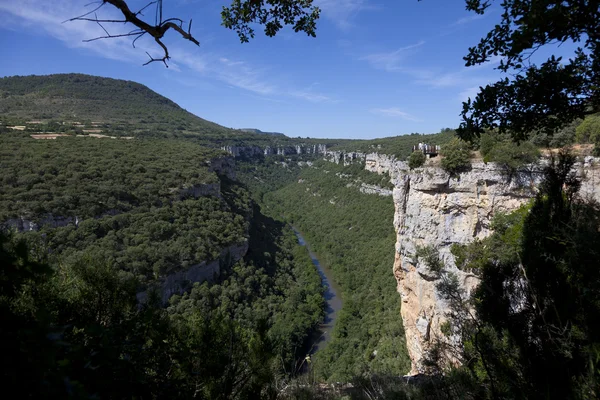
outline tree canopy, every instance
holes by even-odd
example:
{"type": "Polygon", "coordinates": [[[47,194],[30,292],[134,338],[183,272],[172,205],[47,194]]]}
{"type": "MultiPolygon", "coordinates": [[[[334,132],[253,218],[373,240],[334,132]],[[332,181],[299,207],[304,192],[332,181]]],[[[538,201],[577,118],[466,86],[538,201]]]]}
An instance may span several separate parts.
{"type": "MultiPolygon", "coordinates": [[[[509,132],[515,141],[525,140],[533,131],[543,131],[550,136],[573,120],[600,111],[600,24],[600,2],[596,0],[506,0],[501,3],[502,11],[501,21],[475,46],[470,48],[468,55],[464,57],[467,66],[475,66],[499,57],[501,62],[497,68],[508,76],[496,82],[481,88],[475,99],[463,103],[462,120],[459,135],[464,139],[470,139],[481,134],[485,128],[497,128],[501,133],[509,132]],[[534,64],[532,57],[541,47],[572,43],[579,45],[569,60],[553,55],[539,65],[534,64]]],[[[484,15],[494,0],[466,0],[466,9],[484,15]]]]}

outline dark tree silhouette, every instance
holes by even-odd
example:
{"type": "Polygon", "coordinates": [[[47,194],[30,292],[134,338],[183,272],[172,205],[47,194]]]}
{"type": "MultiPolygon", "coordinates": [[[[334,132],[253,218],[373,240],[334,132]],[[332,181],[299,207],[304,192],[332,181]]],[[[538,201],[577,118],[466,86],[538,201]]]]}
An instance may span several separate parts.
{"type": "MultiPolygon", "coordinates": [[[[463,121],[458,132],[461,137],[467,140],[479,135],[487,128],[496,128],[501,132],[509,132],[516,141],[526,140],[532,132],[541,131],[550,136],[574,120],[600,111],[600,18],[600,0],[506,0],[501,3],[502,11],[501,20],[476,46],[469,49],[469,54],[464,58],[467,66],[475,66],[489,61],[493,58],[500,57],[499,70],[508,76],[495,83],[481,88],[475,99],[463,103],[463,121]],[[532,63],[532,57],[540,48],[572,42],[580,45],[568,61],[553,55],[539,65],[532,63]]],[[[466,0],[466,9],[483,15],[494,0],[466,0]]]]}

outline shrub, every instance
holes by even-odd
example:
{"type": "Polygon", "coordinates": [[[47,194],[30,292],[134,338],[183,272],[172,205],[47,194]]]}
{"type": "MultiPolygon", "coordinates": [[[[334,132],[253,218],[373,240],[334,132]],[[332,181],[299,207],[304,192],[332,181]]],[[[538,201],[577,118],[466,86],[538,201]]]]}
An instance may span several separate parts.
{"type": "Polygon", "coordinates": [[[531,164],[537,161],[540,155],[539,149],[532,142],[524,142],[517,144],[510,140],[505,142],[498,142],[485,157],[484,161],[490,161],[498,163],[499,165],[509,177],[514,176],[518,169],[527,164],[531,164]]]}
{"type": "Polygon", "coordinates": [[[483,157],[486,157],[490,152],[496,144],[497,142],[496,138],[489,133],[483,133],[480,138],[479,145],[480,143],[480,152],[483,157]]]}
{"type": "Polygon", "coordinates": [[[468,144],[464,141],[455,137],[451,142],[442,147],[441,152],[443,156],[441,163],[442,168],[453,175],[463,172],[469,169],[471,164],[470,161],[470,150],[468,144]]]}
{"type": "Polygon", "coordinates": [[[576,138],[579,143],[596,143],[600,142],[600,114],[597,114],[586,117],[584,120],[576,129],[576,138]]]}
{"type": "Polygon", "coordinates": [[[408,165],[410,169],[418,168],[424,165],[426,158],[425,154],[421,151],[420,150],[412,152],[408,159],[408,165]]]}

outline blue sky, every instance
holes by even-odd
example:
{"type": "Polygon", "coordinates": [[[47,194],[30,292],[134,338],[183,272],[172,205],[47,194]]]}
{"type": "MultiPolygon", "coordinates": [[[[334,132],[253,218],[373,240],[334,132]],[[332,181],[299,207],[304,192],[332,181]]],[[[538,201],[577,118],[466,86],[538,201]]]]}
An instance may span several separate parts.
{"type": "MultiPolygon", "coordinates": [[[[193,19],[193,33],[201,42],[200,48],[171,34],[166,41],[173,57],[168,69],[160,63],[142,66],[147,59],[145,51],[158,55],[159,49],[150,41],[141,41],[135,50],[128,39],[110,39],[87,43],[81,40],[97,36],[101,28],[92,23],[79,22],[60,23],[65,19],[84,13],[90,0],[0,0],[0,45],[4,54],[0,69],[0,76],[77,72],[137,81],[170,98],[189,111],[201,117],[229,127],[283,132],[290,136],[340,138],[373,138],[417,132],[430,133],[458,125],[462,101],[475,93],[478,86],[497,80],[501,76],[493,63],[466,69],[462,58],[499,19],[501,12],[493,9],[484,16],[466,12],[462,0],[314,0],[323,9],[315,39],[286,29],[273,38],[266,38],[259,29],[257,37],[248,44],[241,44],[236,33],[220,26],[220,10],[227,0],[164,0],[164,15],[193,19]]],[[[106,6],[98,15],[107,18],[115,14],[106,6]]],[[[147,2],[130,0],[131,9],[143,6],[147,2]]],[[[106,25],[112,33],[122,32],[123,27],[106,25]]]]}

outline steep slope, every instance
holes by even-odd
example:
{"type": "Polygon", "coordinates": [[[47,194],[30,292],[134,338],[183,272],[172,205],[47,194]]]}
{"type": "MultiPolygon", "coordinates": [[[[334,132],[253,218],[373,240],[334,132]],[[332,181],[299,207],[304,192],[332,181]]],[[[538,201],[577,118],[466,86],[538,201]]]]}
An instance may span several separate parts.
{"type": "MultiPolygon", "coordinates": [[[[366,169],[374,172],[390,174],[394,186],[393,195],[395,209],[394,224],[396,231],[396,252],[393,270],[402,300],[401,314],[406,334],[408,351],[412,362],[412,373],[423,372],[423,358],[430,343],[437,336],[449,310],[449,306],[438,294],[436,288],[439,278],[430,272],[424,262],[417,257],[418,248],[430,246],[438,250],[446,266],[458,276],[461,285],[467,295],[478,283],[477,276],[457,270],[451,248],[453,244],[465,244],[490,235],[492,218],[498,213],[508,213],[514,211],[533,197],[541,177],[540,168],[524,170],[511,180],[507,180],[500,167],[493,163],[473,163],[471,170],[455,178],[436,166],[409,170],[406,164],[388,156],[369,154],[366,159],[366,169]]],[[[576,167],[583,181],[580,194],[586,198],[600,199],[600,170],[597,166],[600,160],[589,157],[576,167]]]]}
{"type": "MultiPolygon", "coordinates": [[[[273,216],[283,216],[302,232],[321,262],[332,271],[333,278],[340,287],[343,305],[331,334],[331,342],[315,355],[313,366],[319,375],[331,381],[347,381],[366,372],[396,376],[407,372],[409,368],[408,358],[406,354],[404,333],[398,315],[400,311],[400,300],[395,292],[395,282],[390,270],[393,259],[394,232],[392,228],[393,206],[391,195],[365,194],[362,189],[365,175],[378,176],[363,171],[358,164],[347,166],[320,161],[312,163],[303,163],[297,179],[281,189],[263,194],[264,203],[273,216]]],[[[260,174],[260,170],[254,170],[253,174],[260,174]]]]}

